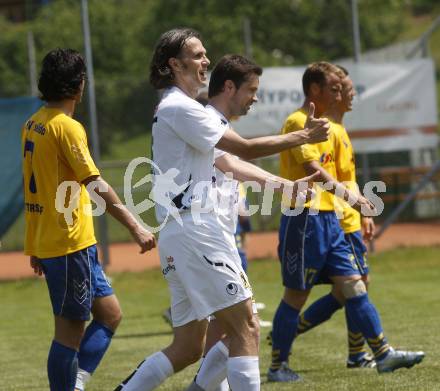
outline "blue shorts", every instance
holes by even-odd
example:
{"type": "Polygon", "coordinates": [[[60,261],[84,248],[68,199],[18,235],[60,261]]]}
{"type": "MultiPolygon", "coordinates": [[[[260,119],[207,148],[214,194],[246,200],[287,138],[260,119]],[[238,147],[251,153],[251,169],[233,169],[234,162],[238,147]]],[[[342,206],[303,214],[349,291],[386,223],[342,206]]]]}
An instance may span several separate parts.
{"type": "Polygon", "coordinates": [[[92,305],[95,298],[108,296],[113,294],[113,290],[99,262],[98,258],[96,244],[82,250],[63,256],[51,258],[40,259],[44,272],[48,287],[54,315],[77,320],[89,320],[92,305]]]}
{"type": "Polygon", "coordinates": [[[355,261],[357,264],[361,275],[368,275],[369,271],[369,267],[367,261],[367,249],[363,241],[361,232],[360,230],[349,234],[345,234],[345,238],[350,246],[355,257],[355,261]]]}
{"type": "Polygon", "coordinates": [[[345,238],[335,213],[322,211],[315,215],[310,214],[306,207],[303,212],[296,216],[290,216],[282,215],[279,233],[279,241],[278,252],[282,267],[283,285],[288,288],[299,290],[307,290],[317,283],[321,277],[360,275],[359,269],[355,261],[355,257],[345,238]]]}

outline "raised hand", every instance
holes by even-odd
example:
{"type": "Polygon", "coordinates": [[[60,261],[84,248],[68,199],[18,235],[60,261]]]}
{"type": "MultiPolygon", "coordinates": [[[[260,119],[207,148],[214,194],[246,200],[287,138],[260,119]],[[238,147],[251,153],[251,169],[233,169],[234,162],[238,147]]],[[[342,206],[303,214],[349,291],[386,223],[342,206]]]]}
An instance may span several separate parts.
{"type": "Polygon", "coordinates": [[[329,132],[330,126],[328,119],[324,118],[314,118],[315,109],[315,105],[311,102],[310,104],[305,125],[304,133],[306,133],[308,141],[306,142],[312,144],[322,142],[327,140],[329,136],[329,132]]]}
{"type": "Polygon", "coordinates": [[[366,198],[359,194],[359,195],[355,196],[356,200],[354,204],[352,204],[352,207],[357,210],[364,216],[368,217],[373,216],[377,214],[377,211],[374,205],[366,198]]]}

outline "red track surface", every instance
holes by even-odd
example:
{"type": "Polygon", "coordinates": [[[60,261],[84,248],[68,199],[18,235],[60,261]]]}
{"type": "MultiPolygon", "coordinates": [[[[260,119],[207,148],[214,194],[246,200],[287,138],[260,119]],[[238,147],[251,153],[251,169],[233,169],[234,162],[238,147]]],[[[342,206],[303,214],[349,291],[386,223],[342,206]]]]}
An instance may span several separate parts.
{"type": "MultiPolygon", "coordinates": [[[[376,251],[380,252],[398,247],[440,245],[440,222],[435,222],[431,223],[409,223],[395,224],[390,227],[380,239],[376,241],[375,246],[376,251]]],[[[159,259],[157,249],[155,249],[151,252],[141,255],[136,245],[132,243],[111,244],[110,251],[111,263],[107,270],[110,273],[129,271],[139,271],[159,267],[159,259]]],[[[8,280],[31,277],[34,273],[29,266],[28,257],[24,256],[21,252],[10,252],[6,253],[0,253],[0,280],[8,280]]],[[[252,233],[247,236],[247,252],[250,260],[269,257],[273,258],[277,258],[277,248],[278,240],[276,231],[266,233],[252,233]]]]}

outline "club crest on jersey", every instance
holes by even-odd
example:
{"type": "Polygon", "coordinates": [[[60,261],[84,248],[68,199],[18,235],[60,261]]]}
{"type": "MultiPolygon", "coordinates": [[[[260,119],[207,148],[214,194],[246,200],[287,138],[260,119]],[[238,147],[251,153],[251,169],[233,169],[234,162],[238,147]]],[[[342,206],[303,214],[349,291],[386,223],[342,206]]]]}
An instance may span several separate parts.
{"type": "Polygon", "coordinates": [[[334,161],[333,156],[331,153],[326,153],[324,152],[320,157],[320,159],[319,160],[322,165],[323,163],[323,165],[328,163],[334,161]]]}
{"type": "Polygon", "coordinates": [[[171,256],[167,256],[166,259],[168,263],[169,264],[174,262],[174,258],[171,256]]]}

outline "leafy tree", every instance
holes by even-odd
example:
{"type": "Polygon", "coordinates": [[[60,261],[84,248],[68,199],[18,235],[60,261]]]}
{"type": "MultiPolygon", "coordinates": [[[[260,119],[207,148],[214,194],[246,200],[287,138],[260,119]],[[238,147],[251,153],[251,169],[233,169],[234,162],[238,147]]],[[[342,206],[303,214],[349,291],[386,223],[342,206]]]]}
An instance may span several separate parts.
{"type": "MultiPolygon", "coordinates": [[[[350,2],[345,0],[136,0],[89,0],[89,7],[101,145],[105,151],[114,140],[142,133],[149,129],[153,110],[157,100],[157,95],[148,84],[149,64],[153,48],[160,34],[168,29],[180,26],[193,27],[201,32],[212,64],[226,53],[244,53],[243,32],[243,18],[248,18],[252,25],[253,54],[256,61],[264,66],[303,64],[320,59],[331,60],[352,55],[352,39],[350,2]]],[[[26,35],[29,28],[34,33],[38,66],[46,52],[56,47],[72,47],[84,53],[80,4],[79,0],[53,0],[33,14],[28,22],[21,24],[11,24],[0,18],[0,96],[26,95],[29,90],[26,35]]],[[[401,0],[360,0],[359,5],[362,45],[363,50],[383,46],[393,41],[402,28],[402,14],[405,10],[401,0]]],[[[78,118],[87,124],[87,104],[79,106],[78,118]]],[[[430,0],[412,0],[411,4],[431,4],[430,0]]]]}
{"type": "Polygon", "coordinates": [[[0,29],[1,33],[0,37],[0,98],[5,97],[24,96],[30,94],[27,49],[27,31],[25,26],[13,24],[7,21],[0,15],[0,29]]]}

